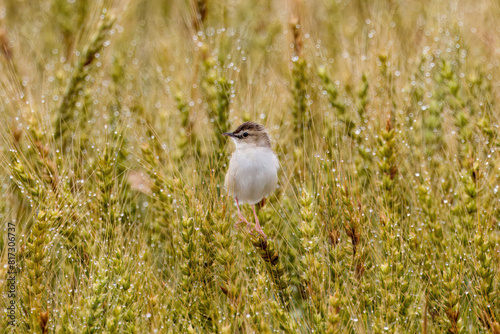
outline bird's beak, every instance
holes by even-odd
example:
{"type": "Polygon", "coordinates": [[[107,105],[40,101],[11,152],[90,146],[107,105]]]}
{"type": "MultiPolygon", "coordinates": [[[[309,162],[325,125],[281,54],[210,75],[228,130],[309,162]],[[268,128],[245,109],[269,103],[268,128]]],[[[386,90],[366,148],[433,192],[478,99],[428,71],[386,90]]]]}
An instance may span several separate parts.
{"type": "Polygon", "coordinates": [[[227,132],[226,133],[222,133],[223,136],[234,137],[235,137],[233,133],[227,132]]]}

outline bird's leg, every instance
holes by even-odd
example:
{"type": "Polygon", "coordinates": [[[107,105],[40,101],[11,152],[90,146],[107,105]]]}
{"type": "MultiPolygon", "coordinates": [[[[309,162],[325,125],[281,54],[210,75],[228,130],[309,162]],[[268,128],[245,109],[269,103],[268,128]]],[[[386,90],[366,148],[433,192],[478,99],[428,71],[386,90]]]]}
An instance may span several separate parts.
{"type": "Polygon", "coordinates": [[[242,223],[246,223],[247,228],[250,229],[251,225],[243,216],[240,209],[239,204],[239,202],[237,198],[235,198],[238,211],[239,221],[237,221],[234,225],[234,227],[236,227],[240,224],[242,223]]]}
{"type": "Polygon", "coordinates": [[[266,235],[262,229],[259,222],[255,209],[255,207],[256,206],[252,205],[253,212],[255,217],[256,224],[255,226],[255,230],[265,239],[263,240],[267,240],[267,236],[266,235]]]}

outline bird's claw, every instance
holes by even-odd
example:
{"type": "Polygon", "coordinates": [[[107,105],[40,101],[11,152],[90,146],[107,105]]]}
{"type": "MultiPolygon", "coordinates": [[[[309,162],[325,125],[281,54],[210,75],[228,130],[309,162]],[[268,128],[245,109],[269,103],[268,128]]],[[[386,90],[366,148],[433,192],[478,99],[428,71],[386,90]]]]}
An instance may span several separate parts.
{"type": "Polygon", "coordinates": [[[244,219],[241,219],[234,224],[234,227],[237,228],[239,224],[246,223],[246,228],[250,231],[252,226],[251,225],[247,220],[243,218],[244,219]]]}
{"type": "Polygon", "coordinates": [[[257,226],[253,229],[263,237],[264,241],[267,241],[267,237],[263,230],[259,227],[258,228],[257,226]]]}
{"type": "Polygon", "coordinates": [[[263,238],[266,242],[267,241],[267,237],[263,231],[259,226],[252,227],[252,226],[244,217],[240,216],[239,218],[240,218],[234,225],[235,228],[238,228],[239,225],[243,223],[246,223],[246,229],[247,229],[249,234],[253,236],[257,236],[255,232],[259,233],[263,238]]]}

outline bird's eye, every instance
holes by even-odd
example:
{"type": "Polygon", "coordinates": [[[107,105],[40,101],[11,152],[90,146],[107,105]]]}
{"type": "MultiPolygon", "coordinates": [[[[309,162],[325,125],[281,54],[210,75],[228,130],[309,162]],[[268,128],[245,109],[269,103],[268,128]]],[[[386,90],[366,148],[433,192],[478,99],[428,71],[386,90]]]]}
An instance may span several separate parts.
{"type": "Polygon", "coordinates": [[[243,135],[243,137],[247,137],[249,134],[246,132],[244,132],[243,135]]]}

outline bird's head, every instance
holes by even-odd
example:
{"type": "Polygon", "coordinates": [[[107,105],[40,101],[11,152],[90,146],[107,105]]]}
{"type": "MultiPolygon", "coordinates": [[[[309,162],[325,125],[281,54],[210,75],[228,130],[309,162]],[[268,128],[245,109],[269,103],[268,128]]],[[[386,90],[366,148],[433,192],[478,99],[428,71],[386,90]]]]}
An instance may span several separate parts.
{"type": "Polygon", "coordinates": [[[237,147],[246,146],[250,146],[271,147],[269,137],[266,130],[262,125],[252,122],[245,122],[238,127],[234,132],[229,132],[221,134],[230,137],[233,139],[237,147]]]}

